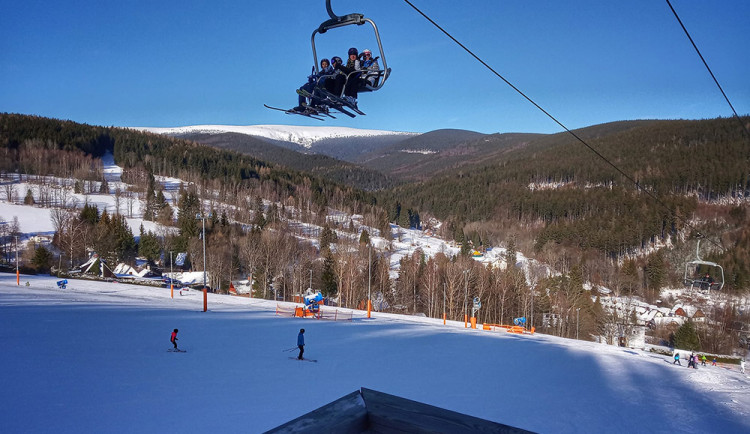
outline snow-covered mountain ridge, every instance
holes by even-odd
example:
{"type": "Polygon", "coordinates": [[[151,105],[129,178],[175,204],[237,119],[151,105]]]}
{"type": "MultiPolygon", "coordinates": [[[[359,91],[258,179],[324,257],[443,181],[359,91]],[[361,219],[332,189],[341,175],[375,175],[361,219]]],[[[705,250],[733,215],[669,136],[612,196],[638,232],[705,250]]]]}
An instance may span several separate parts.
{"type": "Polygon", "coordinates": [[[280,125],[252,125],[246,126],[224,125],[196,125],[194,126],[172,127],[159,128],[155,127],[134,127],[133,129],[159,134],[172,135],[177,135],[201,133],[206,134],[236,133],[260,137],[273,140],[295,143],[306,148],[310,148],[317,142],[322,140],[355,137],[394,136],[402,136],[406,138],[420,134],[418,133],[363,129],[344,127],[323,127],[280,125]]]}

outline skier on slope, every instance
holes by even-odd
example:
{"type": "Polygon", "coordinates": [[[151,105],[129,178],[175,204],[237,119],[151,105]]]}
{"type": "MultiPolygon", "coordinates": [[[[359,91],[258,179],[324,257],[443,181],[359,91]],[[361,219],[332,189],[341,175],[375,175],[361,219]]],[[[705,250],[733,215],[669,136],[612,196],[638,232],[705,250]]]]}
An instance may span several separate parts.
{"type": "Polygon", "coordinates": [[[171,334],[170,342],[172,342],[174,346],[174,350],[176,350],[178,349],[177,344],[177,340],[178,340],[177,336],[178,330],[176,327],[171,334]]]}
{"type": "Polygon", "coordinates": [[[681,366],[680,357],[679,353],[677,351],[674,356],[674,360],[673,364],[677,364],[681,366]]]}
{"type": "Polygon", "coordinates": [[[304,336],[305,330],[303,327],[299,332],[297,340],[297,345],[299,349],[299,352],[298,359],[301,360],[303,359],[304,347],[305,343],[304,342],[304,336]]]}
{"type": "Polygon", "coordinates": [[[741,373],[745,374],[745,361],[743,358],[740,362],[740,367],[741,373]]]}

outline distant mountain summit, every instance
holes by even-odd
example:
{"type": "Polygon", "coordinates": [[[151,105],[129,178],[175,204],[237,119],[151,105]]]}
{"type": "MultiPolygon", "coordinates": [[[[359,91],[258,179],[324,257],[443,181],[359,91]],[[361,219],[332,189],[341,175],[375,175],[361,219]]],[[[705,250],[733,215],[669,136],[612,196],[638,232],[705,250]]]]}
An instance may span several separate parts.
{"type": "Polygon", "coordinates": [[[309,150],[315,146],[318,142],[336,139],[382,138],[389,137],[397,141],[418,135],[418,133],[348,128],[350,127],[327,127],[272,125],[256,125],[244,126],[222,125],[198,125],[190,126],[163,128],[139,127],[134,129],[160,134],[175,136],[186,136],[196,134],[217,134],[232,133],[243,134],[271,140],[271,141],[293,143],[309,150]]]}

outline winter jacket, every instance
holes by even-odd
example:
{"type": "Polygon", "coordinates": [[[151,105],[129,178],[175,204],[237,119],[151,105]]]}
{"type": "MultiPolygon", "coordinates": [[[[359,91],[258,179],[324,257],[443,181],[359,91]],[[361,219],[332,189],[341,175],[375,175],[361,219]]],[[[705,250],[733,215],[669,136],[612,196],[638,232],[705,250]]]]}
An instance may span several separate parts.
{"type": "MultiPolygon", "coordinates": [[[[320,70],[317,74],[313,74],[307,77],[310,82],[317,83],[319,79],[325,76],[331,75],[335,73],[335,71],[333,67],[329,65],[329,67],[325,68],[321,68],[320,70]]],[[[320,82],[322,85],[322,83],[325,79],[324,77],[320,82]]]]}
{"type": "MultiPolygon", "coordinates": [[[[363,61],[361,65],[364,70],[375,72],[380,71],[379,65],[376,59],[369,59],[363,61]]],[[[378,77],[378,74],[368,72],[364,77],[368,84],[374,86],[376,81],[378,77]]]]}
{"type": "Polygon", "coordinates": [[[177,340],[177,334],[176,332],[172,332],[170,340],[170,342],[175,342],[173,341],[177,340]]]}
{"type": "MultiPolygon", "coordinates": [[[[361,65],[359,60],[357,59],[353,61],[350,58],[345,65],[338,65],[336,68],[337,70],[346,75],[347,75],[355,71],[362,70],[361,65]]],[[[350,77],[350,79],[358,77],[358,73],[350,77]]]]}
{"type": "Polygon", "coordinates": [[[304,340],[304,335],[303,333],[299,333],[298,335],[297,344],[299,346],[303,346],[305,345],[304,340]]]}

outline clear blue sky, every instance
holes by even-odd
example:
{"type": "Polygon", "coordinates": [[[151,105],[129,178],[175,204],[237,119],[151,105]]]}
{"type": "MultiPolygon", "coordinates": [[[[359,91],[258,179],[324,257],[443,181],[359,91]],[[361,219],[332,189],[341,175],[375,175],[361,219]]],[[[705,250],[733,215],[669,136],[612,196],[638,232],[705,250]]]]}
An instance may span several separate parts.
{"type": "MultiPolygon", "coordinates": [[[[359,105],[367,116],[320,122],[264,109],[263,103],[284,107],[296,105],[295,89],[303,83],[312,66],[311,33],[327,16],[324,0],[225,1],[125,0],[74,1],[0,0],[0,112],[35,114],[98,125],[163,127],[202,124],[260,124],[325,125],[421,132],[442,128],[457,128],[485,132],[558,132],[560,128],[400,0],[332,0],[336,14],[359,12],[377,23],[392,76],[382,91],[361,95],[359,105]]],[[[607,1],[456,0],[412,0],[421,9],[569,128],[625,119],[727,117],[733,115],[664,0],[607,1]]],[[[750,0],[675,0],[671,1],[740,115],[750,113],[750,0]]],[[[370,26],[350,26],[318,36],[320,57],[345,56],[348,47],[378,49],[370,26]]]]}

